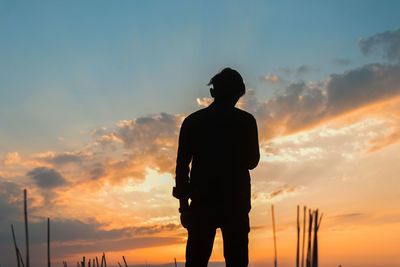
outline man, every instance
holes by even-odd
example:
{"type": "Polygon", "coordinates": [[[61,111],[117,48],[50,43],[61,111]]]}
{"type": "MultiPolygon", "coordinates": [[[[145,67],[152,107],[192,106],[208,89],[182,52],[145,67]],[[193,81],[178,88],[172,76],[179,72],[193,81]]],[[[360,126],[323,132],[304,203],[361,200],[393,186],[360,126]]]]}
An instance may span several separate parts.
{"type": "Polygon", "coordinates": [[[190,115],[183,121],[180,132],[176,171],[176,186],[173,191],[173,195],[180,200],[181,223],[188,231],[188,237],[186,251],[186,267],[206,267],[208,263],[212,250],[216,229],[220,227],[223,236],[224,254],[227,267],[246,267],[248,263],[248,234],[250,230],[248,214],[251,208],[250,199],[251,195],[249,170],[257,166],[259,159],[259,152],[257,126],[256,121],[252,115],[235,107],[239,99],[245,92],[245,86],[241,75],[233,69],[226,68],[211,79],[208,85],[212,85],[210,93],[214,100],[211,105],[190,115]]]}

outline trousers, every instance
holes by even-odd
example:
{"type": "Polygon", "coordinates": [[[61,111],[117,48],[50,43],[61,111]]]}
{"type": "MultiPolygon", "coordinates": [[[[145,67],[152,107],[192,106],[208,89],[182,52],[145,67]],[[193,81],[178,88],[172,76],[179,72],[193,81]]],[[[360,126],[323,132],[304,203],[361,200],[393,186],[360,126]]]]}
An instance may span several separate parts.
{"type": "Polygon", "coordinates": [[[217,228],[221,229],[223,240],[224,257],[225,259],[226,267],[248,267],[248,235],[250,230],[248,213],[244,213],[217,211],[212,212],[196,211],[192,211],[192,216],[191,221],[188,227],[188,238],[186,248],[186,267],[206,267],[212,252],[214,240],[217,228]]]}

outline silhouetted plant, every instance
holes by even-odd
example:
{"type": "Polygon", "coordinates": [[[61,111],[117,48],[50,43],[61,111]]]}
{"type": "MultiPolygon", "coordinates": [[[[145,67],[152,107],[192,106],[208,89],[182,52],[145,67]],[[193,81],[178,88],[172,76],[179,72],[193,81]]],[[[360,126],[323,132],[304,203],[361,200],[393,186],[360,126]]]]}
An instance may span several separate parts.
{"type": "Polygon", "coordinates": [[[306,214],[307,210],[306,206],[304,206],[303,211],[303,237],[302,242],[303,240],[302,245],[302,252],[301,267],[304,267],[304,255],[305,241],[305,237],[306,221],[306,214]]]}
{"type": "Polygon", "coordinates": [[[271,205],[272,219],[273,232],[274,246],[274,267],[277,267],[277,255],[276,238],[275,221],[274,209],[274,205],[271,205]]]}

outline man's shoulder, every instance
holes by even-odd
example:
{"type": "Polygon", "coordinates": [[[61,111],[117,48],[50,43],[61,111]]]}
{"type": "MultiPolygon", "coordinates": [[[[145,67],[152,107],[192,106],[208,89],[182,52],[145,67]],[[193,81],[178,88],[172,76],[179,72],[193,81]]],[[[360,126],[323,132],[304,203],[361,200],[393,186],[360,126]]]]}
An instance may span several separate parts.
{"type": "MultiPolygon", "coordinates": [[[[213,116],[213,111],[208,107],[207,107],[196,111],[187,116],[184,120],[185,125],[186,124],[190,124],[209,119],[213,116]]],[[[253,115],[250,113],[235,107],[233,111],[234,116],[230,118],[235,118],[235,120],[239,120],[245,122],[251,123],[255,123],[256,121],[253,115]]]]}
{"type": "Polygon", "coordinates": [[[200,119],[205,116],[206,116],[207,112],[208,112],[208,108],[203,108],[201,109],[196,111],[187,116],[184,121],[188,122],[193,121],[200,119]]]}
{"type": "Polygon", "coordinates": [[[254,122],[256,121],[253,115],[250,113],[241,109],[235,107],[234,110],[236,115],[242,119],[250,122],[254,122]]]}

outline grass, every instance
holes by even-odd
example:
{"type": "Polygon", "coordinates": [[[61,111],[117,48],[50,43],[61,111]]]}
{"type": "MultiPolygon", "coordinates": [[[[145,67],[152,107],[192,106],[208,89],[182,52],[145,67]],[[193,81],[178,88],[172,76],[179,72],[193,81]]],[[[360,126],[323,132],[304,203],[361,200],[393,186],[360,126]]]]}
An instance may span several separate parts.
{"type": "MultiPolygon", "coordinates": [[[[297,235],[296,258],[296,267],[300,267],[300,261],[301,263],[301,267],[304,267],[304,262],[306,267],[318,267],[318,230],[319,230],[323,214],[319,215],[318,209],[314,210],[308,209],[308,215],[306,206],[303,207],[303,230],[302,241],[301,238],[300,231],[301,227],[300,218],[300,206],[297,206],[297,235]],[[305,260],[304,257],[306,240],[306,236],[307,216],[308,218],[307,252],[305,260]],[[300,259],[300,244],[302,244],[301,249],[301,262],[300,259]]],[[[16,241],[14,227],[15,226],[11,225],[11,231],[16,255],[17,265],[19,267],[30,267],[29,246],[28,215],[27,206],[27,190],[24,188],[24,213],[25,233],[26,249],[25,262],[22,256],[16,241]]],[[[98,257],[87,259],[84,255],[81,261],[77,261],[77,267],[107,267],[107,262],[105,253],[103,251],[100,263],[98,257]]],[[[274,205],[271,205],[273,238],[274,246],[274,267],[278,267],[277,240],[275,226],[275,214],[274,205]]],[[[50,218],[47,218],[47,263],[48,267],[51,267],[50,242],[50,218]]],[[[117,263],[119,267],[123,266],[128,267],[128,265],[124,255],[122,257],[122,261],[117,263]]],[[[63,267],[68,267],[68,262],[62,261],[63,267]]],[[[176,257],[174,259],[175,267],[177,267],[176,257]]]]}

